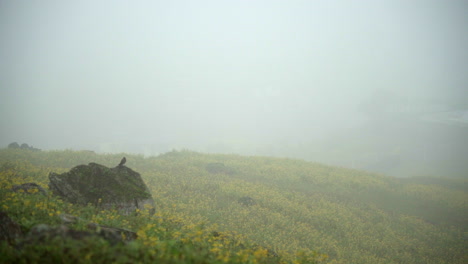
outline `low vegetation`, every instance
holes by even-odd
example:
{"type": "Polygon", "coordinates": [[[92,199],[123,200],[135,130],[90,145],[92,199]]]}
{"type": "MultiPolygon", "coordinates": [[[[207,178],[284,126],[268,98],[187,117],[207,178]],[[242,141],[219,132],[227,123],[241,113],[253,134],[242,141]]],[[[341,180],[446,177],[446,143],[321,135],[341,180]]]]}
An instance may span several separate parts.
{"type": "MultiPolygon", "coordinates": [[[[468,263],[466,236],[468,231],[467,180],[423,177],[403,179],[297,160],[265,157],[249,157],[234,155],[204,154],[188,151],[173,151],[153,158],[126,154],[127,166],[140,173],[151,191],[157,207],[155,216],[143,211],[131,216],[123,216],[112,210],[103,211],[91,205],[79,206],[69,204],[49,195],[18,193],[10,191],[13,185],[34,181],[46,189],[50,172],[62,173],[77,165],[94,162],[114,168],[124,155],[102,155],[87,151],[34,151],[19,149],[2,149],[0,153],[0,210],[5,211],[27,231],[37,224],[60,225],[59,214],[66,213],[103,225],[135,230],[139,239],[127,244],[111,245],[104,240],[76,241],[40,243],[26,245],[20,250],[3,242],[0,247],[0,262],[49,263],[65,262],[84,263],[154,263],[427,263],[468,263]]],[[[77,222],[73,227],[79,230],[86,226],[77,222]]]]}

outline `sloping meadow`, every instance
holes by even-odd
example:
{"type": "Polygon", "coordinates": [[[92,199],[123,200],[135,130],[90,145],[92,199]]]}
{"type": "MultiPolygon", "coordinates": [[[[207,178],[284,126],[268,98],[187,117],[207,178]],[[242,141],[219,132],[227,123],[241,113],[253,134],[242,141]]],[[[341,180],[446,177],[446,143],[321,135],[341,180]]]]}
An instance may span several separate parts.
{"type": "MultiPolygon", "coordinates": [[[[150,189],[156,204],[156,216],[139,215],[136,219],[130,220],[112,213],[100,213],[90,207],[86,216],[95,222],[137,230],[142,243],[153,248],[156,254],[164,248],[171,248],[174,243],[194,243],[207,249],[199,254],[220,262],[240,263],[275,262],[317,263],[321,262],[338,263],[466,263],[466,238],[467,204],[468,196],[466,191],[467,179],[417,178],[409,180],[297,160],[266,157],[249,157],[234,155],[203,154],[189,151],[174,151],[159,156],[146,158],[142,156],[124,154],[127,158],[127,166],[139,172],[150,189]]],[[[0,165],[2,164],[2,189],[7,189],[13,183],[23,183],[33,180],[47,188],[46,176],[50,171],[63,172],[76,165],[95,162],[108,166],[116,166],[123,155],[99,155],[94,153],[68,151],[38,152],[15,150],[0,150],[0,165]],[[19,170],[7,169],[16,166],[19,170]]],[[[52,217],[64,210],[72,214],[79,210],[69,205],[57,205],[56,211],[49,210],[42,218],[52,217]]],[[[2,199],[2,210],[11,211],[10,205],[2,199]]],[[[23,225],[29,227],[33,224],[26,221],[23,225]]]]}

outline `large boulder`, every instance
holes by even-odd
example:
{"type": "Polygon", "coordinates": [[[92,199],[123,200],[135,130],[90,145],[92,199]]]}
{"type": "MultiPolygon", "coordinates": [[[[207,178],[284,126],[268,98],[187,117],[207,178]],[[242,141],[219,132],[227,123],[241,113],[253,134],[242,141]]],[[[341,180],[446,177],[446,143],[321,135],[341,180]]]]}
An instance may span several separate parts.
{"type": "Polygon", "coordinates": [[[71,203],[85,205],[90,203],[104,209],[117,209],[123,214],[127,215],[133,213],[137,209],[143,210],[148,209],[152,215],[155,211],[154,202],[149,190],[139,174],[126,166],[118,166],[114,168],[110,168],[96,163],[90,163],[87,165],[80,165],[73,168],[68,172],[61,174],[49,173],[49,188],[54,194],[71,203]]]}

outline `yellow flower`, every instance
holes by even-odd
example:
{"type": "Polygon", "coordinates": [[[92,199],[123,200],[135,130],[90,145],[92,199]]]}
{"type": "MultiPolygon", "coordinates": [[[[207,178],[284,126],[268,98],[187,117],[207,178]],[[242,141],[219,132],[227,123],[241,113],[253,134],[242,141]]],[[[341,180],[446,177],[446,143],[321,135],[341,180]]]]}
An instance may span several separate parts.
{"type": "Polygon", "coordinates": [[[178,232],[173,233],[173,238],[177,239],[178,238],[181,236],[181,232],[177,231],[178,232]]]}
{"type": "Polygon", "coordinates": [[[265,249],[260,248],[258,249],[254,252],[254,256],[257,258],[262,258],[267,256],[267,250],[265,249]]]}
{"type": "Polygon", "coordinates": [[[216,253],[220,251],[221,251],[221,249],[217,247],[213,247],[215,248],[210,249],[211,252],[216,253]]]}

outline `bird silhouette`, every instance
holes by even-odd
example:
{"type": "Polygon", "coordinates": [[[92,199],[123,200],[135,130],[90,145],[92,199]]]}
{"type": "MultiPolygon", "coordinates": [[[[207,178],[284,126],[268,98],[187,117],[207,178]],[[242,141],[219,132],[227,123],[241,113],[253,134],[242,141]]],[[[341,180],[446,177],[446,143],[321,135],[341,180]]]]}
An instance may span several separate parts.
{"type": "Polygon", "coordinates": [[[118,166],[120,167],[122,166],[126,163],[126,159],[124,156],[118,166]]]}

